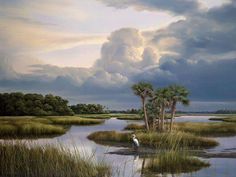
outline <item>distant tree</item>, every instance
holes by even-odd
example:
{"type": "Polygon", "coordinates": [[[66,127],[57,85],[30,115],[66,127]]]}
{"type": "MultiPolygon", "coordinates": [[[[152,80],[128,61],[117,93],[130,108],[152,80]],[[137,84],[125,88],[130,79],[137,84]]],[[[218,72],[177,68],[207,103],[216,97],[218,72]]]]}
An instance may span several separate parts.
{"type": "Polygon", "coordinates": [[[148,97],[151,97],[153,89],[151,84],[149,83],[144,82],[140,82],[138,83],[133,85],[132,88],[133,91],[135,95],[139,96],[141,99],[141,101],[143,109],[145,125],[148,132],[150,129],[147,115],[146,106],[146,101],[148,97]]]}
{"type": "Polygon", "coordinates": [[[14,93],[6,93],[0,94],[0,115],[3,116],[13,116],[34,115],[72,115],[74,114],[72,110],[68,107],[68,101],[63,99],[60,97],[51,95],[51,94],[44,96],[40,94],[25,94],[18,92],[14,93]]]}
{"type": "Polygon", "coordinates": [[[106,111],[104,106],[100,104],[76,104],[78,105],[73,105],[69,107],[75,112],[73,113],[80,114],[100,114],[107,113],[107,111],[106,111]]]}

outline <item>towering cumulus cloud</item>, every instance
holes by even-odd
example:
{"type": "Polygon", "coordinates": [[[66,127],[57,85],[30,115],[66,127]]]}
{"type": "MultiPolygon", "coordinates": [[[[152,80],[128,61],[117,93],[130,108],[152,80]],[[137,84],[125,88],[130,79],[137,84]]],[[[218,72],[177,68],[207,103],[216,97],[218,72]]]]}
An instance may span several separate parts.
{"type": "Polygon", "coordinates": [[[158,57],[153,48],[152,50],[146,43],[144,36],[136,29],[126,28],[113,32],[109,38],[107,43],[103,44],[101,52],[101,58],[95,63],[95,68],[100,68],[110,73],[120,73],[126,76],[134,75],[141,72],[144,68],[149,66],[154,65],[158,62],[158,57]]]}

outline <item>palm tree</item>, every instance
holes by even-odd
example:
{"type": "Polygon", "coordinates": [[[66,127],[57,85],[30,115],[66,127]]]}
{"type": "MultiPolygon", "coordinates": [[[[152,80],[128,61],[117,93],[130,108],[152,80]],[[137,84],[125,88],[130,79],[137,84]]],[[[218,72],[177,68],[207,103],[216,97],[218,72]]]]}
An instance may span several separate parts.
{"type": "Polygon", "coordinates": [[[149,120],[151,117],[152,122],[151,120],[152,125],[151,126],[149,122],[149,124],[152,128],[152,130],[156,130],[157,126],[156,125],[157,122],[159,128],[160,116],[160,105],[158,101],[157,103],[157,99],[154,99],[152,97],[146,105],[147,113],[149,120]]]}
{"type": "Polygon", "coordinates": [[[146,109],[146,99],[152,95],[153,88],[151,84],[146,82],[140,82],[138,83],[133,85],[132,88],[133,91],[135,95],[139,96],[141,99],[144,115],[144,117],[145,125],[148,132],[150,130],[148,120],[146,109]]]}
{"type": "Polygon", "coordinates": [[[173,123],[174,115],[175,117],[176,107],[177,103],[180,103],[184,105],[189,105],[189,101],[188,97],[189,93],[187,89],[185,87],[178,85],[171,85],[173,86],[169,86],[168,88],[170,92],[171,103],[170,108],[171,106],[171,116],[170,131],[172,131],[173,123]]]}
{"type": "Polygon", "coordinates": [[[170,92],[168,88],[160,88],[162,89],[157,89],[154,94],[154,99],[159,103],[160,109],[160,114],[161,118],[159,123],[159,127],[161,131],[164,131],[164,126],[165,112],[166,108],[168,108],[170,104],[170,92]]]}

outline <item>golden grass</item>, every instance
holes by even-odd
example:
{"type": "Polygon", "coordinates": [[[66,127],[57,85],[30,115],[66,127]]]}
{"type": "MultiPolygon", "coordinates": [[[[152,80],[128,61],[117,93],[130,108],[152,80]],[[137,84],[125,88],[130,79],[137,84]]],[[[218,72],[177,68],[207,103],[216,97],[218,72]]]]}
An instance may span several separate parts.
{"type": "MultiPolygon", "coordinates": [[[[194,134],[196,135],[205,136],[213,136],[211,137],[220,136],[225,136],[236,135],[236,124],[227,122],[200,122],[202,123],[194,122],[179,122],[174,124],[174,129],[177,131],[181,131],[194,134]]],[[[145,129],[144,125],[136,124],[130,124],[125,127],[125,130],[143,130],[145,129]]]]}
{"type": "Polygon", "coordinates": [[[236,123],[236,116],[234,115],[232,116],[227,116],[219,118],[211,118],[208,120],[214,120],[227,122],[236,123]]]}
{"type": "Polygon", "coordinates": [[[57,147],[49,145],[40,146],[34,145],[28,143],[12,142],[2,142],[0,145],[0,176],[9,177],[53,177],[106,177],[110,176],[111,172],[109,167],[105,164],[101,162],[99,163],[95,161],[89,157],[83,158],[77,153],[72,154],[69,150],[61,146],[57,147]]]}
{"type": "Polygon", "coordinates": [[[82,118],[97,119],[108,119],[112,117],[112,115],[110,114],[79,114],[75,115],[78,116],[82,118]]]}
{"type": "Polygon", "coordinates": [[[175,127],[175,129],[186,132],[195,133],[193,134],[204,136],[226,136],[235,135],[236,133],[236,124],[223,122],[218,122],[200,123],[187,122],[183,123],[176,123],[174,127],[175,127]]]}
{"type": "Polygon", "coordinates": [[[99,124],[104,122],[103,120],[89,119],[82,118],[74,116],[57,117],[51,116],[53,117],[39,117],[27,116],[23,116],[21,117],[1,117],[0,120],[0,138],[38,138],[48,136],[54,136],[64,134],[68,129],[70,124],[71,125],[92,125],[99,124]]]}
{"type": "Polygon", "coordinates": [[[70,125],[91,125],[104,123],[104,120],[92,119],[85,118],[75,117],[53,117],[55,118],[50,118],[51,121],[55,124],[70,125]]]}
{"type": "MultiPolygon", "coordinates": [[[[194,149],[203,148],[207,148],[215,146],[219,144],[214,140],[202,137],[201,137],[188,133],[180,132],[166,133],[148,132],[150,133],[140,132],[136,132],[136,135],[140,142],[141,146],[145,146],[153,148],[162,148],[171,149],[175,146],[189,147],[194,149]]],[[[88,138],[95,141],[96,142],[101,144],[120,143],[124,143],[128,146],[131,142],[131,133],[122,133],[114,131],[101,131],[99,132],[95,132],[89,135],[88,138]]]]}
{"type": "Polygon", "coordinates": [[[201,160],[195,157],[190,156],[186,151],[170,150],[172,151],[163,152],[159,154],[155,157],[151,159],[148,163],[146,167],[146,170],[157,173],[163,173],[161,174],[168,173],[174,174],[191,172],[200,170],[200,169],[205,167],[209,167],[210,165],[209,163],[201,160]]]}

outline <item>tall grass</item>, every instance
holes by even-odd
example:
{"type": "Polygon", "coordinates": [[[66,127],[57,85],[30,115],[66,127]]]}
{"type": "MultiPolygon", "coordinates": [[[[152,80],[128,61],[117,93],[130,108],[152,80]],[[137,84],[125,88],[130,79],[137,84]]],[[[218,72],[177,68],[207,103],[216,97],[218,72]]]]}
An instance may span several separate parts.
{"type": "MultiPolygon", "coordinates": [[[[141,145],[153,148],[173,148],[173,145],[185,147],[189,147],[194,149],[203,148],[207,148],[215,146],[219,144],[214,140],[206,138],[193,135],[193,134],[181,132],[166,133],[148,132],[150,133],[140,132],[136,132],[137,137],[139,140],[141,145]]],[[[131,141],[130,136],[131,138],[131,133],[122,133],[114,131],[101,131],[99,132],[95,132],[89,135],[88,138],[95,141],[96,142],[102,144],[119,143],[123,143],[127,145],[129,145],[131,141]]]]}
{"type": "MultiPolygon", "coordinates": [[[[236,124],[232,123],[224,122],[203,122],[199,123],[195,122],[179,122],[174,124],[174,129],[177,131],[181,131],[185,132],[190,133],[201,136],[223,136],[236,135],[236,124]]],[[[130,124],[125,127],[125,130],[143,130],[145,129],[144,125],[134,124],[130,124]]]]}
{"type": "Polygon", "coordinates": [[[186,122],[184,123],[176,123],[175,125],[175,129],[186,132],[195,133],[193,134],[204,136],[224,136],[235,135],[236,133],[236,124],[223,122],[224,123],[218,122],[201,123],[191,122],[186,122]]]}
{"type": "Polygon", "coordinates": [[[73,117],[56,117],[54,118],[50,118],[51,121],[55,124],[70,125],[92,125],[99,124],[104,122],[104,120],[92,119],[76,117],[75,118],[73,117]]]}
{"type": "Polygon", "coordinates": [[[146,170],[157,173],[165,174],[166,173],[176,174],[181,173],[185,173],[200,170],[201,168],[210,166],[211,165],[207,162],[203,161],[196,157],[192,156],[190,154],[188,141],[185,134],[178,132],[177,132],[175,137],[168,136],[168,137],[164,139],[167,140],[164,144],[159,144],[158,151],[157,155],[156,155],[149,160],[147,165],[146,166],[146,170]]]}
{"type": "Polygon", "coordinates": [[[99,124],[104,122],[104,120],[90,119],[82,118],[74,116],[52,117],[54,116],[48,117],[40,117],[24,116],[22,117],[2,117],[0,120],[0,138],[32,138],[36,138],[48,136],[52,136],[64,134],[68,129],[70,124],[71,125],[92,125],[99,124]]]}
{"type": "Polygon", "coordinates": [[[108,119],[112,117],[112,115],[110,114],[79,114],[75,116],[78,116],[82,118],[97,119],[108,119]]]}
{"type": "Polygon", "coordinates": [[[125,130],[145,130],[145,126],[141,124],[137,124],[133,123],[132,124],[128,124],[124,129],[125,130]]]}
{"type": "Polygon", "coordinates": [[[57,147],[57,148],[51,145],[37,146],[28,143],[12,142],[4,142],[0,144],[0,176],[5,177],[107,177],[111,175],[110,169],[107,165],[102,162],[96,162],[92,159],[90,157],[86,158],[82,158],[78,153],[73,153],[66,148],[61,146],[57,147]]]}
{"type": "Polygon", "coordinates": [[[227,122],[236,123],[236,116],[234,115],[232,116],[227,117],[229,116],[226,117],[218,118],[219,117],[213,118],[208,119],[210,120],[222,121],[227,122]]]}
{"type": "Polygon", "coordinates": [[[169,173],[174,174],[191,172],[200,170],[200,169],[205,167],[209,167],[210,165],[209,163],[201,160],[195,157],[191,156],[186,152],[188,151],[171,150],[169,151],[160,153],[155,157],[154,157],[149,161],[148,162],[146,168],[149,171],[159,173],[165,174],[163,173],[169,173]]]}
{"type": "Polygon", "coordinates": [[[17,121],[13,123],[9,123],[1,124],[0,127],[0,137],[3,138],[15,138],[20,137],[18,138],[29,137],[40,137],[58,135],[63,134],[66,132],[66,128],[61,126],[48,124],[44,124],[39,122],[33,122],[17,121]]]}
{"type": "Polygon", "coordinates": [[[142,119],[140,115],[138,114],[114,114],[114,118],[115,117],[120,120],[141,120],[142,119]]]}

